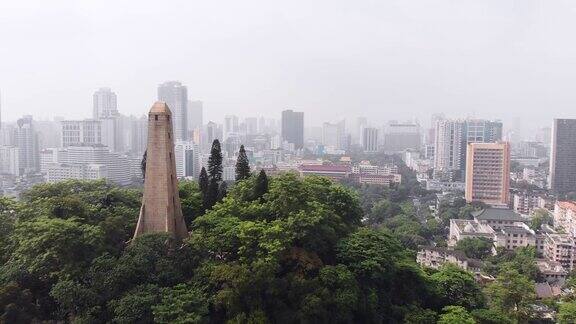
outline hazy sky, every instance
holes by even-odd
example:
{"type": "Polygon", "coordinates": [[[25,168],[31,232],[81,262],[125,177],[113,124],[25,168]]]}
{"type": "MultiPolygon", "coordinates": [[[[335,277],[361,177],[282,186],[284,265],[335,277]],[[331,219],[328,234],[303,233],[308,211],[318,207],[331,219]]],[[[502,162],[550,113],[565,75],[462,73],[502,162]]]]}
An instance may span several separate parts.
{"type": "Polygon", "coordinates": [[[362,115],[379,124],[389,119],[417,118],[426,124],[432,113],[441,112],[454,117],[471,115],[502,119],[510,124],[516,117],[521,117],[525,127],[547,122],[554,117],[576,117],[576,1],[562,0],[308,0],[152,1],[96,0],[92,1],[0,0],[0,88],[2,93],[3,119],[13,120],[23,114],[33,114],[36,118],[58,116],[73,118],[91,117],[92,94],[98,87],[109,86],[117,93],[120,112],[126,114],[143,114],[155,100],[157,84],[167,80],[179,80],[188,86],[190,98],[204,100],[206,118],[220,121],[224,114],[278,117],[282,109],[291,108],[305,111],[308,124],[362,115]]]}

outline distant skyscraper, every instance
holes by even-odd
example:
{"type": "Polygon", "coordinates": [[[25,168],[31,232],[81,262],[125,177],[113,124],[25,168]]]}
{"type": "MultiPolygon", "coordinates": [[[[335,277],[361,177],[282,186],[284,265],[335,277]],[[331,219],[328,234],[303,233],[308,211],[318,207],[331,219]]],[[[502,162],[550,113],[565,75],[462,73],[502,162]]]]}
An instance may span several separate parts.
{"type": "Polygon", "coordinates": [[[434,164],[434,168],[435,178],[460,179],[464,175],[461,173],[464,169],[466,144],[465,135],[465,122],[458,120],[439,120],[436,125],[434,164]]]}
{"type": "Polygon", "coordinates": [[[498,143],[468,143],[467,150],[466,185],[465,195],[468,202],[476,201],[480,201],[490,205],[502,207],[508,205],[509,201],[510,179],[510,145],[506,142],[498,143]]]}
{"type": "Polygon", "coordinates": [[[20,175],[19,158],[19,148],[12,146],[0,146],[0,174],[8,174],[16,176],[20,175]]]}
{"type": "Polygon", "coordinates": [[[192,134],[193,130],[201,129],[203,125],[203,102],[196,100],[189,100],[188,103],[188,108],[187,123],[189,134],[192,134]]]}
{"type": "Polygon", "coordinates": [[[253,135],[258,134],[258,119],[255,117],[248,117],[250,118],[245,118],[245,121],[244,121],[246,128],[246,134],[249,135],[253,135]]]}
{"type": "Polygon", "coordinates": [[[147,140],[147,123],[148,121],[146,115],[139,118],[135,117],[131,117],[130,130],[130,152],[138,156],[143,154],[146,148],[147,140]]]}
{"type": "Polygon", "coordinates": [[[502,123],[497,121],[479,120],[469,119],[471,120],[438,120],[436,126],[435,142],[434,147],[435,151],[434,156],[434,170],[435,178],[443,178],[447,180],[451,180],[460,181],[464,180],[466,165],[466,146],[470,143],[493,143],[502,139],[502,123]]]}
{"type": "Polygon", "coordinates": [[[174,132],[174,136],[176,140],[187,140],[188,136],[188,119],[187,115],[188,111],[187,104],[188,106],[188,98],[187,87],[176,81],[168,81],[158,86],[158,100],[166,103],[172,112],[172,121],[174,132]]]}
{"type": "Polygon", "coordinates": [[[327,147],[331,147],[335,149],[345,149],[346,144],[345,123],[345,119],[337,123],[332,123],[324,122],[322,130],[322,141],[323,145],[327,147]]]}
{"type": "Polygon", "coordinates": [[[22,118],[18,119],[16,128],[14,131],[14,137],[15,145],[19,151],[19,162],[20,174],[34,173],[39,171],[39,155],[38,136],[34,128],[33,123],[32,116],[25,116],[22,118]]]}
{"type": "Polygon", "coordinates": [[[110,88],[101,88],[95,92],[93,96],[93,118],[96,119],[114,117],[118,115],[117,104],[117,98],[116,93],[112,92],[110,88]]]}
{"type": "Polygon", "coordinates": [[[140,213],[134,236],[135,238],[144,234],[161,232],[168,233],[179,241],[189,235],[183,218],[180,200],[178,193],[178,184],[174,154],[174,145],[172,133],[171,112],[164,102],[156,102],[149,113],[147,153],[144,191],[140,213]]]}
{"type": "Polygon", "coordinates": [[[550,157],[550,187],[555,193],[564,194],[571,192],[576,192],[576,119],[554,119],[552,131],[552,137],[550,157]]]}
{"type": "Polygon", "coordinates": [[[384,151],[393,153],[398,152],[402,152],[408,149],[412,149],[419,150],[421,145],[421,141],[420,126],[415,123],[389,123],[384,130],[384,141],[383,145],[384,151]]]}
{"type": "Polygon", "coordinates": [[[498,121],[480,120],[474,119],[470,119],[466,121],[466,137],[467,143],[493,143],[502,140],[502,123],[498,121]]]}
{"type": "Polygon", "coordinates": [[[102,120],[87,119],[85,120],[69,120],[61,121],[62,147],[74,146],[106,145],[104,142],[103,137],[102,120]]]}
{"type": "Polygon", "coordinates": [[[200,163],[199,146],[191,141],[186,142],[176,142],[174,152],[175,157],[177,178],[181,178],[187,177],[192,178],[197,178],[200,172],[200,163]]]}
{"type": "Polygon", "coordinates": [[[304,146],[304,112],[296,112],[292,110],[284,110],[282,113],[281,132],[282,136],[282,140],[287,142],[293,144],[295,149],[302,149],[304,146]]]}
{"type": "Polygon", "coordinates": [[[223,130],[224,141],[228,139],[231,136],[237,136],[239,132],[239,121],[237,116],[233,115],[227,115],[226,117],[225,115],[223,130]]]}
{"type": "Polygon", "coordinates": [[[367,152],[377,152],[378,150],[378,128],[365,127],[363,128],[362,141],[362,146],[364,151],[367,152]]]}

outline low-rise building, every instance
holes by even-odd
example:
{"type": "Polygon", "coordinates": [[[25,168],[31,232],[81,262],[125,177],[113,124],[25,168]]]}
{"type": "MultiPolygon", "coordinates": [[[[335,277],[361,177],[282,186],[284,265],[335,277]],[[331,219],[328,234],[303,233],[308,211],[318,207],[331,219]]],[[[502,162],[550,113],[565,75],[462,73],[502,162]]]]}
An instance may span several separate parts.
{"type": "Polygon", "coordinates": [[[468,238],[485,238],[495,242],[495,238],[496,232],[489,225],[481,223],[476,220],[456,219],[450,219],[450,227],[448,243],[449,246],[455,246],[457,242],[463,239],[468,238]]]}
{"type": "Polygon", "coordinates": [[[575,242],[573,238],[570,234],[565,234],[556,233],[552,234],[546,234],[545,244],[544,249],[544,257],[547,259],[558,262],[567,270],[571,271],[573,269],[576,251],[576,246],[575,242]]]}
{"type": "Polygon", "coordinates": [[[568,275],[568,271],[561,266],[563,265],[558,262],[546,259],[537,259],[536,264],[539,270],[542,275],[544,280],[551,284],[556,284],[561,286],[564,285],[566,279],[568,275]]]}
{"type": "Polygon", "coordinates": [[[418,252],[416,262],[422,266],[437,269],[447,263],[456,265],[461,268],[468,271],[479,274],[483,265],[481,261],[475,259],[467,258],[463,252],[454,250],[449,248],[427,246],[423,246],[418,252]]]}
{"type": "Polygon", "coordinates": [[[555,203],[553,217],[554,226],[558,228],[562,228],[565,232],[570,234],[574,237],[576,237],[576,202],[572,201],[558,201],[555,203]]]}
{"type": "Polygon", "coordinates": [[[509,209],[499,208],[486,208],[479,211],[473,212],[472,215],[479,222],[490,226],[496,230],[500,229],[506,226],[521,226],[521,224],[528,222],[528,219],[523,217],[520,215],[509,209]]]}

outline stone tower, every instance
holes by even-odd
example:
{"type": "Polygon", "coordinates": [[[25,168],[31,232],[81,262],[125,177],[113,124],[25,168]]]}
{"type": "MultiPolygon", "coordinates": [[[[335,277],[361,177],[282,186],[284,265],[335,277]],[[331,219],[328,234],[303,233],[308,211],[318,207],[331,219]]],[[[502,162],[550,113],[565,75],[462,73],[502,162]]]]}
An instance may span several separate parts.
{"type": "Polygon", "coordinates": [[[151,109],[148,116],[148,130],[147,151],[145,171],[144,193],[139,217],[135,232],[134,237],[148,233],[163,232],[170,233],[174,238],[181,240],[189,235],[183,218],[180,201],[178,194],[178,186],[174,156],[174,148],[171,112],[165,102],[156,102],[151,109]]]}

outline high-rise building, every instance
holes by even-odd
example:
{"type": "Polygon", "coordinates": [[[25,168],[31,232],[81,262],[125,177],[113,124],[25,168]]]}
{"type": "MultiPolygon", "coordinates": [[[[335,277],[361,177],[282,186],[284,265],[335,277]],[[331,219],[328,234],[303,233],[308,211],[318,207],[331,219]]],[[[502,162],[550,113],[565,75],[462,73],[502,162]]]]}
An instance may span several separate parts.
{"type": "Polygon", "coordinates": [[[467,149],[466,186],[465,195],[467,202],[480,201],[493,206],[507,206],[509,202],[510,178],[510,144],[506,142],[500,142],[498,143],[472,143],[468,144],[467,149]]]}
{"type": "Polygon", "coordinates": [[[378,150],[378,130],[377,128],[365,127],[364,129],[363,127],[362,140],[362,146],[364,151],[367,152],[377,152],[378,150]]]}
{"type": "Polygon", "coordinates": [[[188,237],[188,233],[182,213],[180,199],[178,193],[178,180],[176,176],[176,167],[174,155],[174,147],[171,112],[167,105],[162,102],[156,102],[149,113],[147,153],[144,191],[140,213],[134,236],[135,238],[144,234],[161,232],[168,233],[178,240],[188,237]]]}
{"type": "Polygon", "coordinates": [[[193,142],[189,141],[185,142],[180,141],[175,144],[174,152],[176,167],[176,173],[178,178],[197,178],[200,172],[200,161],[199,146],[193,142]]]}
{"type": "Polygon", "coordinates": [[[117,97],[115,93],[109,88],[101,88],[95,92],[93,96],[93,119],[107,118],[114,117],[118,115],[117,102],[117,97]]]}
{"type": "MultiPolygon", "coordinates": [[[[115,183],[123,185],[130,184],[132,175],[128,170],[130,169],[130,162],[127,157],[111,152],[108,147],[101,145],[92,145],[88,146],[70,146],[61,150],[57,154],[58,164],[60,168],[65,168],[70,165],[104,165],[106,172],[99,171],[100,177],[103,177],[115,183]]],[[[59,169],[53,168],[55,175],[63,174],[59,169]]],[[[47,178],[49,179],[54,178],[49,172],[47,178]]]]}
{"type": "Polygon", "coordinates": [[[345,119],[337,123],[332,123],[324,122],[322,130],[322,142],[324,146],[329,147],[336,149],[346,149],[347,139],[346,141],[345,124],[345,119]]]}
{"type": "Polygon", "coordinates": [[[496,121],[485,120],[477,119],[467,119],[466,122],[466,137],[467,143],[493,143],[502,140],[502,122],[496,121]]]}
{"type": "Polygon", "coordinates": [[[552,137],[550,157],[550,187],[555,193],[564,194],[576,191],[576,119],[554,119],[552,131],[552,137]]]}
{"type": "Polygon", "coordinates": [[[458,120],[439,120],[436,125],[434,164],[434,168],[435,178],[460,179],[464,175],[460,173],[464,170],[466,143],[464,131],[465,127],[465,122],[458,120]]]}
{"type": "Polygon", "coordinates": [[[408,149],[420,150],[421,142],[420,126],[415,123],[394,123],[390,122],[384,129],[384,140],[383,145],[384,151],[393,153],[402,152],[408,149]]]}
{"type": "Polygon", "coordinates": [[[437,120],[434,149],[434,175],[436,179],[455,180],[463,180],[465,175],[466,165],[467,144],[472,143],[493,143],[502,140],[502,123],[495,121],[468,119],[470,120],[437,120]]]}
{"type": "Polygon", "coordinates": [[[15,145],[18,149],[19,153],[19,162],[20,174],[34,173],[39,171],[39,155],[38,136],[34,128],[32,116],[25,116],[17,120],[17,126],[14,130],[14,139],[15,145]]]}
{"type": "Polygon", "coordinates": [[[245,118],[244,123],[245,123],[246,131],[246,135],[253,135],[258,134],[258,119],[255,117],[248,117],[250,118],[245,118]]]}
{"type": "Polygon", "coordinates": [[[130,130],[130,153],[139,156],[143,154],[146,148],[147,132],[147,116],[143,116],[139,118],[135,117],[131,117],[130,130]]]}
{"type": "Polygon", "coordinates": [[[189,100],[188,103],[187,124],[189,135],[196,130],[201,129],[203,125],[203,102],[198,100],[189,100]]]}
{"type": "Polygon", "coordinates": [[[206,128],[202,149],[206,151],[209,151],[214,140],[217,139],[222,140],[222,133],[221,129],[218,124],[215,123],[211,121],[207,123],[206,128]]]}
{"type": "Polygon", "coordinates": [[[188,98],[187,87],[176,81],[168,81],[158,86],[158,100],[166,103],[172,112],[172,121],[175,140],[187,140],[188,136],[188,119],[187,115],[188,111],[188,98]]]}
{"type": "Polygon", "coordinates": [[[283,110],[282,113],[281,130],[282,140],[291,144],[293,144],[295,149],[302,149],[304,146],[304,112],[296,112],[292,110],[283,110]]]}
{"type": "Polygon", "coordinates": [[[227,115],[224,120],[223,133],[224,138],[223,139],[224,141],[228,139],[230,136],[234,137],[238,136],[239,132],[239,121],[237,116],[233,115],[227,115]]]}
{"type": "MultiPolygon", "coordinates": [[[[62,147],[89,145],[105,145],[109,144],[109,132],[107,136],[103,136],[102,121],[93,119],[88,119],[84,120],[69,120],[61,121],[62,147]],[[108,140],[102,138],[106,137],[108,140]]],[[[111,132],[107,128],[106,131],[111,132]]]]}
{"type": "Polygon", "coordinates": [[[19,157],[19,148],[12,146],[0,146],[0,174],[7,174],[17,176],[20,174],[19,157]]]}

